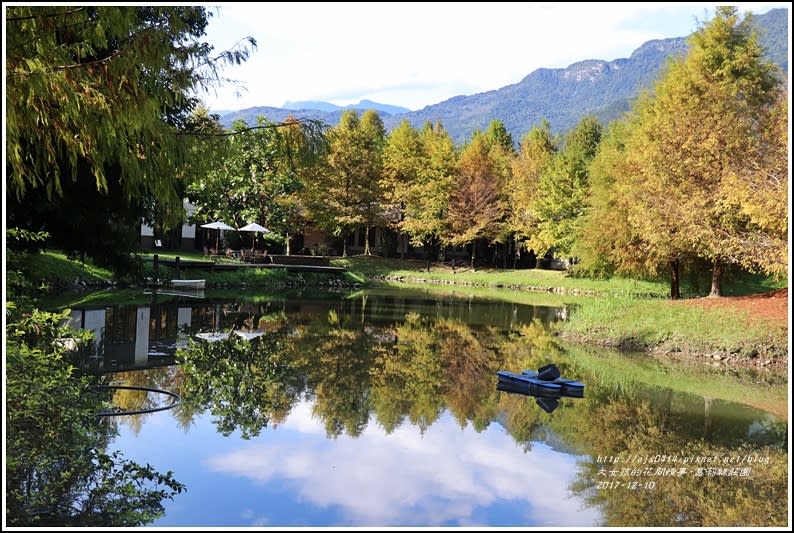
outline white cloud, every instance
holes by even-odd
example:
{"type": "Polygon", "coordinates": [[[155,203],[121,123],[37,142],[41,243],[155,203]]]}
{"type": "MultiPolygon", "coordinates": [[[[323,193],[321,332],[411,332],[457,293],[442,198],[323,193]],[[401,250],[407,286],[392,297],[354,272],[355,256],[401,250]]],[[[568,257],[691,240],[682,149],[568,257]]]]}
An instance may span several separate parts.
{"type": "Polygon", "coordinates": [[[526,522],[541,526],[592,525],[599,519],[596,509],[584,509],[580,499],[569,497],[568,488],[576,473],[575,458],[537,443],[528,454],[497,426],[478,434],[468,426],[462,431],[451,416],[445,416],[422,434],[415,426],[403,425],[388,436],[372,422],[359,438],[340,437],[331,441],[320,435],[321,423],[311,419],[311,411],[307,404],[300,404],[280,427],[280,431],[293,431],[298,435],[287,442],[269,440],[209,458],[207,464],[211,470],[245,478],[260,484],[285,487],[296,494],[296,498],[322,508],[337,508],[351,526],[438,526],[452,523],[461,526],[476,525],[476,510],[507,501],[526,508],[526,522]]]}
{"type": "MultiPolygon", "coordinates": [[[[313,99],[345,104],[365,98],[416,109],[462,94],[492,90],[516,82],[539,67],[560,68],[584,59],[613,59],[627,56],[647,40],[687,35],[696,28],[695,16],[702,19],[714,4],[687,5],[665,4],[572,4],[540,5],[524,3],[412,3],[402,4],[314,3],[225,4],[210,20],[207,39],[219,50],[228,48],[245,35],[255,37],[259,47],[244,65],[224,68],[224,75],[242,81],[248,90],[240,100],[232,96],[232,88],[224,88],[206,99],[212,109],[235,109],[265,105],[280,107],[285,101],[313,99]]],[[[742,8],[765,12],[758,4],[742,4],[742,8]]]]}

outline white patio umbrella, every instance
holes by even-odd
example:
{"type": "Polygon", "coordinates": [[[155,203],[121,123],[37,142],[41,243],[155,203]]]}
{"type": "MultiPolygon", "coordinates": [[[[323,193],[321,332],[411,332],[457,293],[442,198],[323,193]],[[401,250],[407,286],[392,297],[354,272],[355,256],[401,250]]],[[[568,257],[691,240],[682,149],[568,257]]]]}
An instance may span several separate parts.
{"type": "Polygon", "coordinates": [[[218,253],[220,230],[234,230],[234,228],[225,223],[220,221],[213,222],[201,225],[201,227],[211,229],[218,229],[218,234],[216,238],[216,247],[215,249],[218,253]]]}
{"type": "MultiPolygon", "coordinates": [[[[238,231],[269,233],[271,231],[266,228],[254,222],[252,222],[238,229],[238,231]]],[[[255,245],[256,235],[255,238],[252,242],[252,251],[255,245]]]]}

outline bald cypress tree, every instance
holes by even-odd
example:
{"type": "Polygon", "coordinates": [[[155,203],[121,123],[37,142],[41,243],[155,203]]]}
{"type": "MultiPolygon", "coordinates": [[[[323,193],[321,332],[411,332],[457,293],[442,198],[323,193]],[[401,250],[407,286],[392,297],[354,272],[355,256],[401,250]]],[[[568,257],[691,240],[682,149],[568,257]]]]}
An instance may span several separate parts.
{"type": "MultiPolygon", "coordinates": [[[[645,96],[637,106],[632,136],[627,144],[626,153],[631,174],[627,178],[633,199],[631,216],[650,254],[694,255],[713,264],[711,296],[720,296],[722,275],[726,264],[756,265],[771,271],[775,263],[755,243],[774,225],[763,221],[742,206],[756,196],[743,186],[751,179],[767,180],[760,175],[776,160],[769,147],[780,146],[780,129],[774,127],[776,102],[780,100],[781,84],[775,65],[765,60],[749,15],[741,18],[734,7],[720,7],[712,20],[692,35],[688,55],[671,63],[651,94],[645,96]]],[[[774,187],[776,206],[785,201],[780,187],[774,187]]]]}

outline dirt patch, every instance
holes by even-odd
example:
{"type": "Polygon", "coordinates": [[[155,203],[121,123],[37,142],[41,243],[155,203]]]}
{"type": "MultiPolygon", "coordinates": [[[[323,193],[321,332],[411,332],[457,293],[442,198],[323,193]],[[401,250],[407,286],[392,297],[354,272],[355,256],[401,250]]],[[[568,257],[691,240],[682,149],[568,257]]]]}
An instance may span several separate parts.
{"type": "Polygon", "coordinates": [[[788,288],[781,289],[764,293],[738,297],[700,298],[680,300],[682,304],[708,308],[722,308],[739,310],[746,313],[750,322],[757,320],[767,320],[773,325],[788,329],[788,288]]]}

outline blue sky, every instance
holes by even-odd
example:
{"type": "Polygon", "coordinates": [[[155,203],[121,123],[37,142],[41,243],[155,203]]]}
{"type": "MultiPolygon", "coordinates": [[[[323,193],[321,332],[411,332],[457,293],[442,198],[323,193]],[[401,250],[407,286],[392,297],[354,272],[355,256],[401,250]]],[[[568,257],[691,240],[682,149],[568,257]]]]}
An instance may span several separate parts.
{"type": "MultiPolygon", "coordinates": [[[[211,110],[232,110],[258,106],[281,107],[287,100],[321,100],[343,105],[368,99],[416,110],[461,94],[474,94],[516,83],[537,68],[562,68],[585,59],[611,60],[626,56],[648,40],[688,35],[713,15],[715,3],[354,3],[232,3],[213,8],[206,38],[218,50],[228,49],[245,36],[254,36],[259,46],[244,65],[224,67],[222,75],[235,81],[202,96],[211,110]]],[[[739,10],[760,14],[788,4],[740,3],[739,10]]]]}

